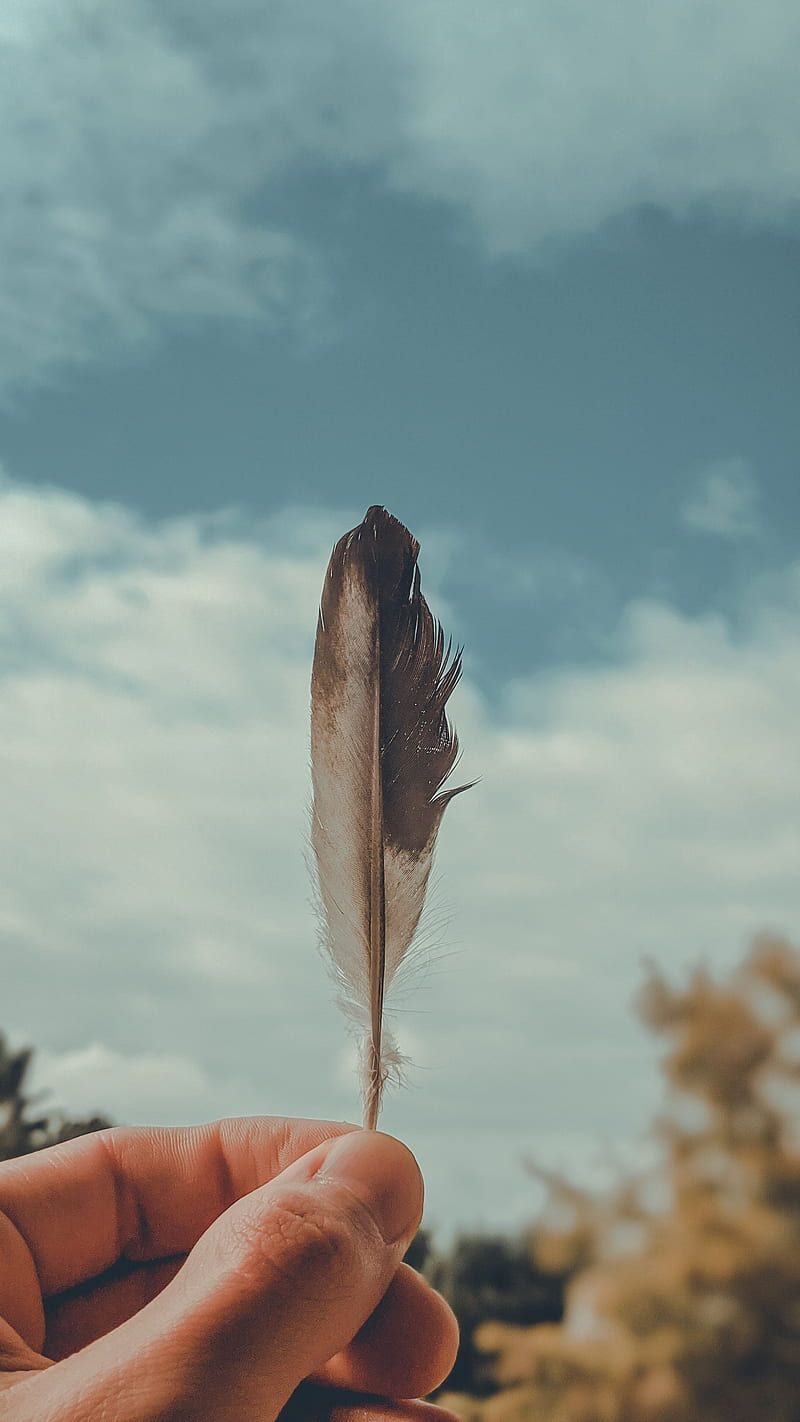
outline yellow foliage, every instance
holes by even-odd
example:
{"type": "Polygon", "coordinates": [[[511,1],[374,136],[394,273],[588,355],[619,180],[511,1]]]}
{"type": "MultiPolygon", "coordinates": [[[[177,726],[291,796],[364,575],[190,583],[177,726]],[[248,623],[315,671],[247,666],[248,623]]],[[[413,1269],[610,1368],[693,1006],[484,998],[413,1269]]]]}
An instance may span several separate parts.
{"type": "Polygon", "coordinates": [[[484,1324],[476,1341],[491,1357],[499,1390],[488,1402],[449,1399],[472,1422],[800,1422],[800,1150],[796,1091],[800,1074],[800,954],[783,940],[761,939],[729,982],[719,983],[700,970],[681,991],[654,974],[639,997],[640,1016],[670,1044],[663,1064],[671,1093],[666,1116],[657,1127],[664,1146],[658,1193],[668,1202],[659,1209],[651,1207],[653,1179],[630,1182],[610,1199],[598,1200],[553,1180],[551,1205],[533,1238],[539,1264],[577,1264],[562,1325],[526,1329],[484,1324]],[[693,1126],[685,1125],[687,1096],[699,1107],[693,1126]],[[614,1241],[628,1238],[624,1252],[614,1241]]]}

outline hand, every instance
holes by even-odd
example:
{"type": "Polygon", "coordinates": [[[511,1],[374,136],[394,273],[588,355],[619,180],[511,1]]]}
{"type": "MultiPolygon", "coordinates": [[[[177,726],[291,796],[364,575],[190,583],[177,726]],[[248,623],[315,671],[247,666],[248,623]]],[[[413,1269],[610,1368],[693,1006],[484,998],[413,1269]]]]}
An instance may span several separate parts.
{"type": "Polygon", "coordinates": [[[254,1117],[187,1129],[113,1129],[0,1165],[0,1419],[4,1422],[189,1422],[275,1419],[293,1395],[290,1413],[305,1419],[336,1415],[337,1422],[429,1421],[443,1415],[427,1405],[387,1401],[422,1396],[442,1381],[451,1367],[458,1335],[448,1305],[401,1261],[422,1217],[422,1181],[412,1153],[392,1137],[325,1122],[254,1117]]]}

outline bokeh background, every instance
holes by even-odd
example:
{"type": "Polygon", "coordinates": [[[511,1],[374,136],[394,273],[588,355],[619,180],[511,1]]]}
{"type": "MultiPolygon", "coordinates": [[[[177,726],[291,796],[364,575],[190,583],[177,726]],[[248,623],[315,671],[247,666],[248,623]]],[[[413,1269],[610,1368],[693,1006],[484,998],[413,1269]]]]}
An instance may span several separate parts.
{"type": "Polygon", "coordinates": [[[408,1089],[389,1098],[383,1123],[415,1147],[428,1176],[428,1219],[436,1232],[521,1226],[542,1194],[523,1157],[592,1184],[651,1158],[646,1128],[662,1097],[655,1046],[629,1008],[651,962],[680,979],[699,960],[724,973],[758,930],[799,935],[800,353],[800,13],[792,0],[680,0],[643,6],[636,0],[413,0],[376,6],[368,0],[5,0],[0,15],[0,938],[3,1025],[11,1045],[37,1044],[32,1080],[68,1113],[167,1123],[256,1111],[354,1118],[354,1062],[321,965],[304,855],[308,805],[308,676],[318,594],[332,540],[381,501],[421,537],[424,587],[447,627],[466,645],[464,681],[452,703],[474,789],[447,812],[427,933],[431,968],[397,1005],[398,1036],[414,1063],[408,1089]]]}

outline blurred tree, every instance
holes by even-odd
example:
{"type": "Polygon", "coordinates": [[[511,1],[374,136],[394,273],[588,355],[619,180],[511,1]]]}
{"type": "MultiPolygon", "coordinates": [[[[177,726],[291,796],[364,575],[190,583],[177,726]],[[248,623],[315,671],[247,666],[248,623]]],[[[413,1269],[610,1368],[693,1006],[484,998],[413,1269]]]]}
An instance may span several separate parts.
{"type": "Polygon", "coordinates": [[[404,1257],[404,1262],[420,1273],[427,1274],[433,1258],[433,1248],[431,1232],[426,1228],[422,1227],[418,1231],[404,1257]]]}
{"type": "Polygon", "coordinates": [[[671,1043],[663,1065],[671,1088],[667,1114],[656,1127],[664,1149],[662,1170],[627,1185],[603,1202],[557,1184],[535,1238],[539,1259],[549,1267],[579,1268],[568,1288],[563,1324],[523,1329],[500,1323],[482,1326],[477,1337],[503,1390],[487,1400],[464,1397],[450,1399],[465,1416],[490,1422],[800,1422],[800,954],[783,941],[763,939],[729,982],[718,982],[699,970],[684,990],[673,989],[656,973],[647,983],[638,1002],[642,1019],[671,1043]]]}
{"type": "Polygon", "coordinates": [[[0,1033],[0,1161],[31,1153],[44,1147],[104,1128],[110,1124],[105,1118],[99,1116],[84,1120],[71,1120],[59,1115],[31,1114],[31,1109],[41,1098],[41,1094],[31,1095],[26,1092],[26,1080],[29,1074],[33,1054],[30,1047],[11,1051],[4,1036],[0,1033]]]}
{"type": "Polygon", "coordinates": [[[430,1281],[447,1298],[458,1319],[461,1333],[460,1350],[446,1387],[482,1397],[498,1389],[484,1354],[476,1347],[475,1338],[477,1327],[486,1320],[498,1320],[518,1327],[560,1320],[563,1312],[564,1279],[561,1270],[546,1271],[539,1267],[527,1239],[474,1235],[458,1237],[448,1253],[433,1256],[425,1271],[430,1281]]]}

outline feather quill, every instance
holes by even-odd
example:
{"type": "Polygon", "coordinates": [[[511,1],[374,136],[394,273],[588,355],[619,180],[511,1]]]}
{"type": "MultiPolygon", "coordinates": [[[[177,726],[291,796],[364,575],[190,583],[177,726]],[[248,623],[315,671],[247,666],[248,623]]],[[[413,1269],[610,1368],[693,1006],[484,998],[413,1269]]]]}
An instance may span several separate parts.
{"type": "Polygon", "coordinates": [[[323,923],[324,943],[338,981],[341,1003],[360,1036],[364,1126],[375,1129],[386,1078],[401,1059],[385,1018],[385,996],[413,942],[424,903],[440,821],[449,801],[468,786],[444,788],[458,756],[458,739],[447,718],[445,706],[461,674],[461,652],[453,650],[421,593],[418,561],[419,545],[407,529],[381,506],[370,507],[362,523],[342,537],[333,550],[322,591],[311,682],[312,839],[323,923]]]}

